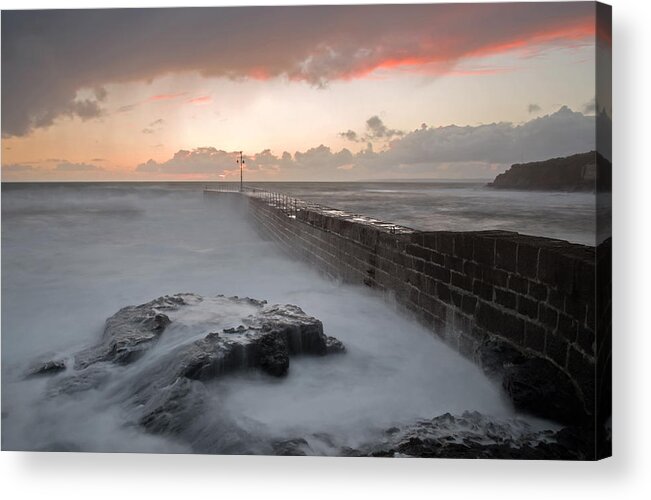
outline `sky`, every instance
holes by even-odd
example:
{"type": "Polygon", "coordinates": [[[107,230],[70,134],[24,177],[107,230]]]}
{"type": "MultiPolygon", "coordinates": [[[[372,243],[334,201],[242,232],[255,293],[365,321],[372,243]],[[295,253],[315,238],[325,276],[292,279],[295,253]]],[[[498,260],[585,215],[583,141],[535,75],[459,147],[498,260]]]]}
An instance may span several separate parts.
{"type": "Polygon", "coordinates": [[[594,2],[547,3],[398,5],[2,11],[2,181],[69,180],[238,180],[237,151],[244,151],[246,180],[333,180],[491,178],[518,162],[541,160],[595,149],[595,124],[599,115],[611,116],[610,102],[596,103],[596,56],[610,57],[610,34],[597,26],[594,2]]]}

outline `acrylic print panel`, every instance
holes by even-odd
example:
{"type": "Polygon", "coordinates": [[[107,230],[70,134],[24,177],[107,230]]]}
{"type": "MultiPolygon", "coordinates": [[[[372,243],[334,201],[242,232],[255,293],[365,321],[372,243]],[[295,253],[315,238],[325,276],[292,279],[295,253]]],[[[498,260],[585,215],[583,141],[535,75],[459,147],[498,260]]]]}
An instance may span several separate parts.
{"type": "Polygon", "coordinates": [[[610,455],[610,313],[611,59],[610,6],[591,2],[2,11],[2,446],[3,450],[593,460],[610,455]]]}

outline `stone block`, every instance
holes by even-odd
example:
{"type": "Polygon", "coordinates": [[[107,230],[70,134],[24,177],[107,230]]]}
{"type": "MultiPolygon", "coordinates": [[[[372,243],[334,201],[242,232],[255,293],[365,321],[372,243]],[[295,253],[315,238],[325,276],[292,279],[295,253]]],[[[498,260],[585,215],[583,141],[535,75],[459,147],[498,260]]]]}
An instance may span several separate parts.
{"type": "Polygon", "coordinates": [[[448,269],[459,273],[463,273],[463,259],[450,255],[446,255],[445,258],[444,266],[448,269]]]}
{"type": "Polygon", "coordinates": [[[571,293],[575,287],[575,272],[576,260],[570,256],[549,248],[541,248],[539,257],[538,280],[552,286],[566,293],[571,293]]]}
{"type": "Polygon", "coordinates": [[[562,336],[551,334],[546,335],[546,344],[545,351],[546,355],[560,366],[566,367],[567,353],[569,346],[568,342],[562,336]]]}
{"type": "Polygon", "coordinates": [[[450,289],[448,285],[441,282],[436,282],[436,294],[440,300],[447,303],[451,303],[450,289]]]}
{"type": "Polygon", "coordinates": [[[517,297],[515,293],[511,291],[498,288],[495,288],[495,302],[507,308],[515,310],[517,305],[517,297]]]}
{"type": "Polygon", "coordinates": [[[459,292],[453,289],[450,289],[451,303],[456,307],[461,308],[462,304],[463,295],[459,292]]]}
{"type": "Polygon", "coordinates": [[[450,274],[450,284],[465,291],[472,292],[473,288],[473,279],[463,274],[453,271],[450,274]]]}
{"type": "Polygon", "coordinates": [[[406,248],[407,254],[424,260],[429,260],[430,253],[429,250],[420,246],[412,244],[408,244],[406,248]]]}
{"type": "Polygon", "coordinates": [[[571,293],[566,296],[564,307],[564,312],[570,316],[580,321],[584,320],[587,305],[586,301],[577,293],[571,293]]]}
{"type": "Polygon", "coordinates": [[[462,311],[467,314],[474,314],[476,309],[477,299],[475,296],[469,295],[464,295],[462,299],[462,311]]]}
{"type": "Polygon", "coordinates": [[[471,329],[472,322],[469,317],[457,311],[454,311],[453,316],[453,328],[459,332],[469,332],[471,329]]]}
{"type": "Polygon", "coordinates": [[[451,275],[450,270],[432,263],[427,263],[424,267],[424,273],[429,276],[439,281],[446,283],[450,283],[451,275]]]}
{"type": "Polygon", "coordinates": [[[544,328],[534,323],[530,322],[525,322],[525,338],[524,343],[527,348],[531,349],[536,352],[540,353],[544,353],[545,349],[545,341],[546,333],[544,328]]]}
{"type": "Polygon", "coordinates": [[[479,237],[474,240],[474,246],[473,253],[475,261],[481,264],[492,268],[495,264],[495,250],[496,240],[489,238],[481,238],[479,237]]]}
{"type": "Polygon", "coordinates": [[[473,282],[473,293],[478,297],[484,300],[489,302],[493,301],[493,286],[480,280],[476,279],[473,282]]]}
{"type": "Polygon", "coordinates": [[[518,276],[511,274],[513,275],[509,275],[508,284],[508,288],[515,292],[519,294],[526,294],[528,291],[528,284],[527,280],[518,276]]]}
{"type": "Polygon", "coordinates": [[[575,342],[576,340],[578,329],[578,322],[571,317],[565,314],[561,313],[559,317],[557,328],[557,334],[563,337],[569,342],[575,342]]]}
{"type": "Polygon", "coordinates": [[[548,292],[548,301],[549,305],[560,311],[564,311],[565,298],[565,294],[560,291],[556,290],[557,289],[550,288],[548,292]]]}
{"type": "Polygon", "coordinates": [[[518,312],[532,319],[537,319],[538,313],[538,302],[535,301],[528,298],[523,295],[518,295],[518,312]]]}
{"type": "Polygon", "coordinates": [[[513,241],[502,239],[496,240],[495,265],[496,267],[512,272],[516,270],[517,258],[517,244],[513,241]]]}
{"type": "Polygon", "coordinates": [[[444,266],[445,262],[445,254],[440,253],[434,250],[432,250],[430,254],[430,260],[434,263],[441,266],[444,266]]]}
{"type": "Polygon", "coordinates": [[[543,302],[547,302],[548,289],[546,285],[532,281],[529,281],[528,286],[528,295],[533,298],[539,301],[543,302]]]}
{"type": "Polygon", "coordinates": [[[478,264],[469,260],[463,262],[462,270],[463,274],[464,274],[472,278],[477,278],[481,279],[482,275],[481,268],[478,264]]]}
{"type": "Polygon", "coordinates": [[[525,243],[521,243],[518,245],[517,266],[517,273],[528,278],[536,278],[538,274],[538,264],[540,248],[536,245],[529,245],[525,243]]]}
{"type": "Polygon", "coordinates": [[[482,278],[483,280],[492,284],[495,286],[506,288],[507,287],[510,274],[505,271],[498,269],[492,268],[488,268],[482,270],[482,278]]]}
{"type": "Polygon", "coordinates": [[[474,235],[465,234],[461,233],[457,233],[454,237],[454,246],[455,256],[464,260],[474,260],[474,235]]]}
{"type": "Polygon", "coordinates": [[[478,326],[490,332],[499,333],[502,326],[505,314],[498,308],[484,301],[480,301],[477,307],[477,312],[475,318],[478,326]]]}
{"type": "Polygon", "coordinates": [[[502,319],[502,324],[497,333],[501,336],[510,340],[517,345],[521,346],[524,342],[524,321],[521,319],[509,313],[504,313],[502,319]]]}
{"type": "Polygon", "coordinates": [[[558,312],[554,309],[544,304],[539,304],[539,312],[538,317],[539,321],[549,329],[554,330],[557,328],[558,322],[558,312]]]}
{"type": "Polygon", "coordinates": [[[454,233],[444,232],[436,232],[436,250],[441,253],[449,255],[454,255],[454,233]]]}
{"type": "Polygon", "coordinates": [[[431,313],[437,318],[447,323],[448,313],[448,306],[442,302],[435,300],[432,305],[431,313]]]}

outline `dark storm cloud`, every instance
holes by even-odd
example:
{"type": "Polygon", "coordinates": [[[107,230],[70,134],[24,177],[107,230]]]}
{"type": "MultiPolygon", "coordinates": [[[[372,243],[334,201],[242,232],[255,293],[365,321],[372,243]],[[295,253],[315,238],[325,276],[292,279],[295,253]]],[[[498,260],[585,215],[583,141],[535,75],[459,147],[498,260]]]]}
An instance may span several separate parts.
{"type": "Polygon", "coordinates": [[[541,107],[537,104],[533,103],[528,105],[528,110],[529,114],[536,113],[540,111],[541,111],[541,107]]]}
{"type": "MultiPolygon", "coordinates": [[[[358,78],[376,69],[409,64],[436,63],[445,68],[464,56],[492,54],[531,43],[575,43],[577,37],[587,38],[594,33],[594,4],[578,3],[341,6],[166,9],[121,9],[4,11],[2,17],[2,132],[4,136],[25,135],[35,128],[51,125],[59,116],[77,116],[86,119],[102,115],[106,84],[150,79],[173,72],[196,71],[206,76],[271,78],[281,76],[323,87],[329,80],[358,78]],[[77,100],[79,89],[93,89],[94,99],[77,100]]],[[[119,111],[128,111],[132,107],[124,106],[119,111]]]]}
{"type": "MultiPolygon", "coordinates": [[[[355,154],[345,148],[337,152],[323,145],[293,154],[286,152],[276,157],[269,149],[246,158],[247,169],[251,171],[267,168],[282,170],[284,175],[294,175],[298,178],[329,178],[348,170],[363,171],[366,175],[379,172],[386,174],[407,173],[436,174],[443,166],[450,177],[481,177],[487,175],[493,165],[508,165],[518,162],[535,161],[595,150],[595,117],[587,116],[563,106],[555,113],[533,119],[521,125],[505,122],[474,126],[421,127],[391,142],[387,149],[375,152],[370,142],[365,149],[355,154]]],[[[234,169],[236,154],[207,147],[190,151],[180,150],[170,160],[161,163],[151,160],[138,166],[136,171],[154,173],[223,174],[234,169]]]]}

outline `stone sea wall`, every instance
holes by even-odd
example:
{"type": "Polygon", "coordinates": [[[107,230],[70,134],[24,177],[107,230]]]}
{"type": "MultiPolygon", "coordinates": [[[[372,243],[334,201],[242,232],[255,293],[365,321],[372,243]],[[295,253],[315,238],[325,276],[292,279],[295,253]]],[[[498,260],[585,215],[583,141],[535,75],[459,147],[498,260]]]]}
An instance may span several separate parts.
{"type": "Polygon", "coordinates": [[[582,411],[589,420],[600,418],[595,402],[598,397],[597,388],[604,391],[609,379],[607,371],[602,370],[603,380],[597,381],[597,358],[610,357],[610,318],[610,270],[597,274],[597,254],[604,265],[610,262],[610,240],[596,248],[562,241],[501,231],[457,232],[423,232],[321,207],[287,205],[280,201],[232,193],[218,193],[224,196],[246,198],[249,215],[257,228],[292,254],[314,264],[325,273],[346,282],[361,284],[388,294],[433,332],[466,356],[476,359],[482,354],[482,346],[495,344],[526,357],[540,359],[568,378],[582,411]]]}

